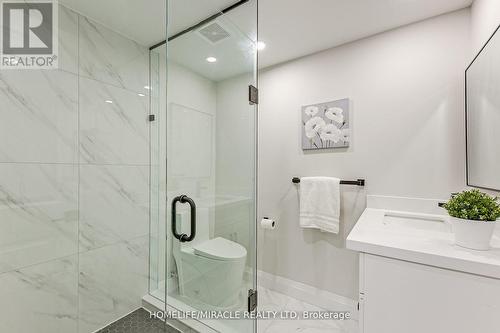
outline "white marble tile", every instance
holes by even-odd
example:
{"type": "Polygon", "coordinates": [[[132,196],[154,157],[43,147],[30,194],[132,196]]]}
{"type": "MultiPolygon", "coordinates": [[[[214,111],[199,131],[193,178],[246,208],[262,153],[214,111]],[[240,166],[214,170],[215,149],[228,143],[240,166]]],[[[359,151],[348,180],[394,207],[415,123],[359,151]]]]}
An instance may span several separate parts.
{"type": "Polygon", "coordinates": [[[308,311],[327,311],[319,307],[296,299],[291,297],[287,296],[288,299],[286,304],[284,308],[286,310],[299,312],[308,311]]]}
{"type": "MultiPolygon", "coordinates": [[[[328,329],[333,332],[347,332],[344,325],[348,320],[343,321],[337,320],[309,320],[301,319],[296,322],[301,326],[308,329],[304,331],[319,332],[324,331],[328,329]]],[[[290,311],[294,311],[300,314],[306,311],[311,312],[321,312],[328,311],[317,306],[290,297],[285,307],[285,310],[290,311]]],[[[346,311],[348,310],[336,309],[330,311],[346,311]]]]}
{"type": "Polygon", "coordinates": [[[59,28],[58,32],[59,36],[58,68],[78,75],[78,16],[76,13],[65,7],[60,5],[58,8],[59,20],[59,28]]]}
{"type": "Polygon", "coordinates": [[[96,249],[80,254],[79,269],[79,333],[87,333],[92,332],[99,328],[141,306],[141,299],[148,291],[148,236],[96,249]]]}
{"type": "Polygon", "coordinates": [[[149,93],[144,87],[149,85],[149,49],[107,28],[84,17],[80,17],[79,24],[80,75],[94,79],[137,92],[149,93]]]}
{"type": "Polygon", "coordinates": [[[77,201],[78,187],[78,171],[76,166],[53,164],[30,164],[0,163],[0,272],[10,271],[22,267],[77,253],[78,227],[78,205],[77,201]]]}
{"type": "MultiPolygon", "coordinates": [[[[323,332],[342,333],[358,333],[358,323],[354,320],[310,320],[299,319],[295,320],[258,320],[257,325],[258,328],[257,333],[282,333],[295,332],[319,333],[323,332]]],[[[259,288],[259,311],[294,311],[300,315],[305,311],[326,311],[319,307],[296,299],[287,295],[270,290],[266,288],[259,288]]],[[[330,311],[345,311],[342,309],[333,309],[330,311]]]]}
{"type": "Polygon", "coordinates": [[[259,301],[258,303],[259,311],[279,311],[284,309],[286,305],[290,300],[290,297],[285,295],[266,288],[258,287],[258,293],[259,301]]]}
{"type": "Polygon", "coordinates": [[[55,70],[4,70],[0,74],[0,162],[22,162],[73,163],[77,161],[78,135],[78,118],[77,89],[78,83],[77,76],[66,72],[55,70]]]}
{"type": "Polygon", "coordinates": [[[80,251],[86,250],[111,244],[121,241],[149,234],[149,168],[145,166],[115,166],[81,165],[80,170],[80,221],[79,225],[80,241],[80,251]]]}
{"type": "MultiPolygon", "coordinates": [[[[283,311],[286,305],[290,301],[290,297],[285,295],[263,287],[258,287],[258,311],[283,311]]],[[[265,332],[268,327],[273,323],[273,320],[257,320],[257,332],[265,332]]]]}
{"type": "Polygon", "coordinates": [[[147,119],[148,111],[148,98],[139,96],[135,93],[90,79],[80,78],[80,142],[81,162],[95,164],[122,164],[149,165],[149,123],[147,119]]]}
{"type": "Polygon", "coordinates": [[[30,332],[43,333],[77,333],[77,293],[78,285],[77,256],[72,256],[32,266],[11,272],[0,274],[0,332],[17,333],[26,333],[30,332]]]}

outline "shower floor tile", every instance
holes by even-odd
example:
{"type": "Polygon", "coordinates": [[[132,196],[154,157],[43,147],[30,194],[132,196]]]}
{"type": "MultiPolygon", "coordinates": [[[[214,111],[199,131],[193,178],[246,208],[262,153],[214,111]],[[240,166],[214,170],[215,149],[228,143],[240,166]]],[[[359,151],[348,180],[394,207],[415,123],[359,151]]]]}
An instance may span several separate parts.
{"type": "Polygon", "coordinates": [[[179,331],[173,328],[166,326],[162,321],[155,319],[151,319],[149,312],[142,308],[133,312],[117,321],[102,329],[95,333],[180,333],[179,331]]]}

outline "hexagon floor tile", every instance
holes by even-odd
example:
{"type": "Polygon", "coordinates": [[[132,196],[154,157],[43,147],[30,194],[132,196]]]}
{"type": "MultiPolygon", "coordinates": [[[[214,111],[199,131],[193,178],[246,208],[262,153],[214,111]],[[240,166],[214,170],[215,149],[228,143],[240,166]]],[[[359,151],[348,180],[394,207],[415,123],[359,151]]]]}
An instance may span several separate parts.
{"type": "Polygon", "coordinates": [[[142,308],[133,312],[117,321],[102,329],[95,333],[181,333],[175,329],[168,326],[165,326],[164,322],[157,319],[151,319],[149,312],[142,308]]]}

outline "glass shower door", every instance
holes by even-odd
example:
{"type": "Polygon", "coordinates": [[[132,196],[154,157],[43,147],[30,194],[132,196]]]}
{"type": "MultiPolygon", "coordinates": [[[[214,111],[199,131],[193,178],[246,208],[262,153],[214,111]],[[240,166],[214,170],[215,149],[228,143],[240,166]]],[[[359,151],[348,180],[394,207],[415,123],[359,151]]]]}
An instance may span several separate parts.
{"type": "MultiPolygon", "coordinates": [[[[238,317],[248,310],[249,293],[256,289],[256,156],[257,106],[249,101],[249,86],[256,86],[257,0],[241,1],[230,9],[218,8],[219,1],[192,0],[170,2],[169,41],[152,50],[151,57],[153,90],[160,89],[160,96],[153,100],[152,109],[156,119],[151,128],[152,154],[156,176],[152,173],[152,219],[156,218],[161,223],[152,224],[155,241],[151,252],[154,269],[150,283],[163,293],[167,310],[194,311],[229,311],[238,317]],[[206,15],[187,28],[185,24],[189,15],[182,15],[197,6],[207,9],[206,15]],[[163,89],[167,90],[167,99],[161,102],[163,89]],[[166,77],[166,87],[162,86],[162,76],[166,77]],[[207,3],[213,3],[213,8],[207,8],[207,3]]],[[[200,324],[220,332],[254,332],[254,320],[226,320],[200,317],[196,318],[200,324]]]]}

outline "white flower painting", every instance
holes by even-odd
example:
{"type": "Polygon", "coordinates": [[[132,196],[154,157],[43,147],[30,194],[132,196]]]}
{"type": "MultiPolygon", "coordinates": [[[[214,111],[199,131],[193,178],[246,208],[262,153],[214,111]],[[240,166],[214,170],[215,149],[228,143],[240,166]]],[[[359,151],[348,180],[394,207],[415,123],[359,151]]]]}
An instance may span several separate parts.
{"type": "Polygon", "coordinates": [[[310,119],[305,123],[305,134],[307,138],[312,139],[317,135],[321,133],[322,133],[323,129],[326,125],[325,121],[320,117],[314,117],[310,119]]]}
{"type": "Polygon", "coordinates": [[[325,116],[329,119],[334,121],[338,124],[342,124],[344,120],[343,109],[336,107],[331,107],[330,109],[329,107],[325,113],[325,116]]]}
{"type": "Polygon", "coordinates": [[[319,110],[317,106],[309,106],[305,108],[304,113],[309,116],[312,117],[316,115],[319,111],[319,110]]]}
{"type": "Polygon", "coordinates": [[[343,99],[339,100],[306,106],[302,106],[302,148],[305,150],[343,148],[349,147],[350,140],[349,115],[349,99],[343,99]]]}

